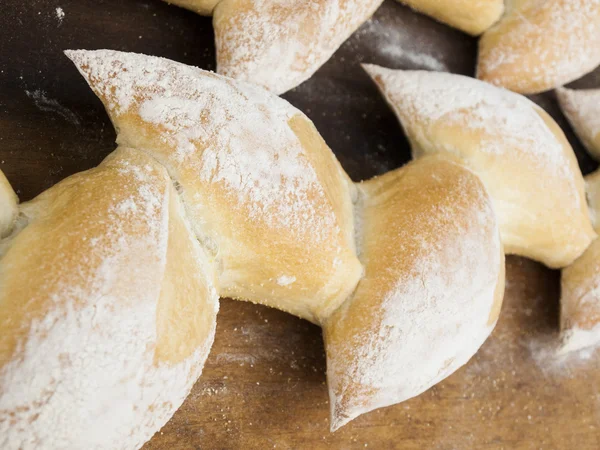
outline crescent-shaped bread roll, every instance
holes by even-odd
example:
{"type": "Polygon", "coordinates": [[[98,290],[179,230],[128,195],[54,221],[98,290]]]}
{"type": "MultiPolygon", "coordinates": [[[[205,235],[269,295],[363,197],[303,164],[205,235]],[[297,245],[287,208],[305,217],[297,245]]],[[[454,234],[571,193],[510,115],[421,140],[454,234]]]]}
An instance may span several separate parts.
{"type": "Polygon", "coordinates": [[[371,17],[384,0],[312,0],[306,1],[284,0],[164,0],[204,15],[213,15],[217,60],[217,72],[230,77],[258,84],[277,94],[281,94],[295,87],[312,76],[356,29],[371,17]]]}
{"type": "Polygon", "coordinates": [[[226,79],[208,72],[164,59],[111,51],[73,51],[68,53],[90,85],[103,102],[118,132],[117,142],[121,145],[143,149],[159,161],[178,184],[181,196],[198,239],[213,252],[218,264],[221,296],[247,300],[281,309],[316,323],[331,313],[352,293],[363,271],[355,252],[352,200],[355,188],[311,122],[297,109],[259,87],[226,79]]]}
{"type": "Polygon", "coordinates": [[[464,164],[480,176],[493,199],[506,252],[524,256],[540,261],[552,268],[566,267],[580,256],[596,236],[588,216],[583,179],[574,153],[561,130],[547,113],[524,97],[471,78],[447,73],[391,70],[369,65],[364,67],[372,77],[398,117],[411,143],[413,156],[418,158],[425,154],[444,152],[460,157],[464,164]]]}
{"type": "Polygon", "coordinates": [[[501,16],[504,10],[504,0],[397,0],[401,3],[405,4],[418,11],[428,15],[441,22],[475,36],[481,34],[494,24],[501,16]]]}
{"type": "Polygon", "coordinates": [[[556,91],[558,100],[561,108],[579,138],[591,155],[598,160],[600,160],[600,89],[578,90],[573,90],[565,88],[561,88],[556,91]]]}
{"type": "MultiPolygon", "coordinates": [[[[600,343],[600,240],[596,239],[580,257],[573,264],[562,271],[561,278],[561,315],[560,320],[562,345],[561,352],[567,352],[577,350],[600,343]]],[[[600,232],[600,170],[586,177],[586,190],[591,214],[596,231],[600,232]]]]}
{"type": "Polygon", "coordinates": [[[568,83],[590,72],[600,64],[600,0],[514,0],[508,2],[505,14],[497,24],[484,33],[480,40],[477,70],[477,78],[524,94],[531,94],[546,91],[568,83]]]}
{"type": "Polygon", "coordinates": [[[4,237],[11,232],[14,223],[18,213],[18,198],[10,185],[3,172],[0,169],[0,238],[4,237]]]}
{"type": "Polygon", "coordinates": [[[477,176],[457,163],[449,161],[447,156],[438,154],[424,157],[399,169],[361,184],[361,205],[358,213],[361,221],[360,256],[366,270],[353,297],[342,305],[323,325],[327,354],[327,375],[332,408],[331,427],[335,430],[360,414],[414,397],[450,375],[469,360],[487,338],[496,323],[504,291],[504,256],[492,203],[483,185],[477,176]]]}
{"type": "Polygon", "coordinates": [[[215,9],[213,21],[215,32],[217,55],[217,71],[221,74],[261,85],[278,94],[283,93],[308,79],[321,65],[325,63],[348,37],[375,12],[383,0],[316,0],[307,1],[285,0],[222,0],[215,9]]]}
{"type": "Polygon", "coordinates": [[[214,337],[218,303],[212,266],[193,236],[183,214],[183,207],[165,170],[154,159],[139,152],[122,147],[95,169],[72,176],[20,207],[25,223],[4,242],[0,264],[0,449],[64,448],[107,449],[130,449],[139,447],[162,427],[184,400],[201,371],[214,337]]]}

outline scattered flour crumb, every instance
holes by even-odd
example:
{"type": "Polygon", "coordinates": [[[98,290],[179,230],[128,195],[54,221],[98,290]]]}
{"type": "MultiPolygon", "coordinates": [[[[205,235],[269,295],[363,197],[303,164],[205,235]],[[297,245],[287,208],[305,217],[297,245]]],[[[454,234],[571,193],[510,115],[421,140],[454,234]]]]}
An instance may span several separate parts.
{"type": "Polygon", "coordinates": [[[55,13],[58,20],[59,24],[62,24],[62,22],[65,16],[64,10],[60,7],[58,7],[55,9],[55,13]]]}
{"type": "Polygon", "coordinates": [[[374,46],[377,52],[395,62],[401,62],[406,64],[411,68],[417,68],[434,71],[448,72],[449,70],[446,64],[431,54],[426,53],[420,48],[415,43],[414,37],[405,31],[391,27],[377,19],[374,18],[364,24],[359,33],[370,35],[374,40],[374,46]]]}
{"type": "Polygon", "coordinates": [[[59,115],[69,122],[75,125],[79,125],[80,123],[79,118],[70,110],[62,105],[56,100],[48,98],[45,92],[41,90],[29,91],[25,90],[26,95],[32,100],[37,108],[44,112],[52,112],[59,115]]]}
{"type": "Polygon", "coordinates": [[[277,284],[281,286],[287,286],[295,282],[296,281],[296,277],[294,276],[288,276],[282,275],[284,276],[280,276],[277,280],[277,284]]]}
{"type": "Polygon", "coordinates": [[[588,366],[596,350],[590,347],[575,351],[565,353],[561,343],[557,335],[541,335],[526,343],[532,357],[535,362],[540,369],[546,376],[573,377],[578,368],[588,366]]]}

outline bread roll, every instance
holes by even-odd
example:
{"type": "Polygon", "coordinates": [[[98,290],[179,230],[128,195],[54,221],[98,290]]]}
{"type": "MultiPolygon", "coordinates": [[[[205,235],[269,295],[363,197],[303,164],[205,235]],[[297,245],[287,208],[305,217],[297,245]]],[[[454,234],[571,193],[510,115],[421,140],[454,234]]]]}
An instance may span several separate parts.
{"type": "Polygon", "coordinates": [[[418,11],[428,15],[439,21],[448,25],[459,29],[469,34],[476,36],[482,33],[495,23],[502,15],[504,8],[504,0],[397,0],[418,11]]]}
{"type": "Polygon", "coordinates": [[[552,89],[579,78],[600,65],[600,0],[514,0],[508,2],[505,14],[497,24],[484,33],[479,43],[479,52],[477,70],[477,78],[525,94],[532,94],[552,89]]]}
{"type": "Polygon", "coordinates": [[[580,256],[596,236],[588,216],[583,179],[573,151],[561,130],[547,113],[526,98],[471,78],[447,73],[391,70],[368,64],[366,69],[378,86],[398,117],[411,143],[413,156],[418,158],[426,154],[444,152],[460,157],[464,164],[480,176],[493,199],[506,252],[532,258],[554,268],[567,266],[580,256]]]}
{"type": "MultiPolygon", "coordinates": [[[[577,350],[600,343],[600,240],[596,239],[580,257],[573,264],[562,271],[561,278],[561,315],[560,320],[562,344],[561,352],[567,352],[577,350]]],[[[596,232],[600,232],[600,170],[586,177],[586,188],[590,211],[596,232]]]]}
{"type": "Polygon", "coordinates": [[[260,85],[277,94],[281,94],[295,87],[312,76],[333,54],[348,37],[375,12],[384,0],[313,0],[307,1],[274,0],[165,0],[204,15],[214,15],[213,22],[215,33],[217,60],[217,73],[260,85]]]}
{"type": "Polygon", "coordinates": [[[342,305],[323,325],[327,354],[327,375],[332,408],[331,427],[335,430],[360,414],[414,397],[450,375],[469,360],[489,335],[496,323],[504,291],[504,257],[496,219],[489,196],[478,177],[458,164],[447,160],[445,154],[425,157],[399,169],[368,181],[360,185],[362,203],[358,213],[361,219],[360,256],[366,270],[353,297],[342,305]]]}
{"type": "Polygon", "coordinates": [[[300,2],[293,0],[222,0],[215,9],[213,22],[215,30],[217,57],[217,71],[221,74],[261,85],[277,94],[281,94],[307,80],[319,67],[325,63],[348,37],[375,12],[383,0],[321,0],[300,2]]]}
{"type": "Polygon", "coordinates": [[[103,102],[118,132],[117,142],[121,145],[142,149],[162,164],[177,183],[196,236],[212,253],[218,264],[221,296],[252,301],[280,309],[319,324],[352,293],[363,271],[355,252],[352,199],[356,189],[310,121],[299,111],[283,100],[271,95],[259,87],[226,79],[208,72],[164,59],[111,51],[74,51],[68,53],[90,85],[103,102]]]}
{"type": "Polygon", "coordinates": [[[2,171],[0,169],[0,238],[4,237],[11,232],[14,223],[18,213],[18,206],[17,208],[18,199],[8,181],[2,171]]]}
{"type": "Polygon", "coordinates": [[[574,90],[561,88],[556,91],[560,107],[572,126],[577,135],[591,155],[596,159],[600,161],[600,89],[578,90],[574,90]]]}
{"type": "Polygon", "coordinates": [[[56,449],[60,448],[111,449],[130,449],[139,447],[164,425],[185,398],[201,371],[214,337],[218,300],[214,284],[215,275],[208,257],[195,240],[183,213],[183,207],[164,168],[152,158],[134,150],[121,148],[95,169],[72,176],[19,208],[25,222],[19,232],[2,242],[4,248],[0,262],[0,449],[56,449]]]}

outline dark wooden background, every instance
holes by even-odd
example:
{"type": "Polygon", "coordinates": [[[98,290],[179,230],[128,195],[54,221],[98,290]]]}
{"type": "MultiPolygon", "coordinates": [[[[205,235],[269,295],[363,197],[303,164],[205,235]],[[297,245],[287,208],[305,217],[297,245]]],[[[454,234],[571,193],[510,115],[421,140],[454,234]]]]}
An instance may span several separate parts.
{"type": "MultiPolygon", "coordinates": [[[[324,354],[320,328],[278,311],[245,303],[222,300],[215,343],[203,374],[185,403],[172,419],[144,448],[149,449],[367,449],[600,449],[600,352],[585,352],[562,361],[551,358],[558,327],[558,274],[528,260],[508,257],[506,299],[497,329],[470,364],[416,399],[362,416],[332,435],[329,430],[324,354]]],[[[114,148],[114,132],[102,106],[61,51],[70,48],[110,48],[162,56],[207,69],[214,69],[214,50],[211,20],[154,0],[68,0],[46,1],[1,0],[0,7],[0,166],[24,201],[71,174],[94,166],[114,148]],[[61,21],[56,14],[58,6],[65,12],[61,21]]],[[[399,125],[358,63],[368,61],[395,68],[434,69],[473,75],[477,41],[388,0],[371,21],[363,26],[312,79],[284,96],[313,120],[351,177],[358,181],[397,167],[409,160],[408,145],[399,125]]],[[[584,173],[595,168],[559,112],[552,92],[532,98],[556,118],[572,142],[584,173]]],[[[600,87],[600,70],[572,84],[576,87],[600,87]]]]}

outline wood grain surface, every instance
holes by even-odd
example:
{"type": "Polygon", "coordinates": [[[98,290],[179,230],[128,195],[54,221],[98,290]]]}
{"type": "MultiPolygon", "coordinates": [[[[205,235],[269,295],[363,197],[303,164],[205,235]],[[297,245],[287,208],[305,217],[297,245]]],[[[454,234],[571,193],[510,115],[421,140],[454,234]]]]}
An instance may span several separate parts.
{"type": "MultiPolygon", "coordinates": [[[[558,329],[559,274],[525,259],[508,257],[505,301],[498,327],[473,360],[455,374],[417,398],[361,416],[332,435],[329,428],[324,352],[320,328],[281,312],[241,302],[222,300],[216,339],[203,374],[191,394],[169,423],[145,446],[145,450],[234,449],[600,449],[600,352],[585,352],[561,361],[551,356],[558,329]]],[[[46,1],[2,0],[0,18],[0,166],[24,201],[71,174],[94,166],[114,148],[114,131],[101,105],[61,51],[68,48],[109,48],[163,56],[207,69],[215,68],[211,20],[154,0],[68,0],[46,1]]],[[[473,75],[477,41],[389,0],[311,80],[283,96],[305,112],[315,123],[351,177],[358,181],[400,166],[409,159],[409,148],[401,129],[358,63],[371,62],[395,68],[442,70],[473,75]]],[[[595,168],[559,112],[552,93],[532,97],[560,123],[574,147],[584,173],[595,168]]],[[[600,70],[572,84],[576,87],[600,87],[600,70]]]]}

